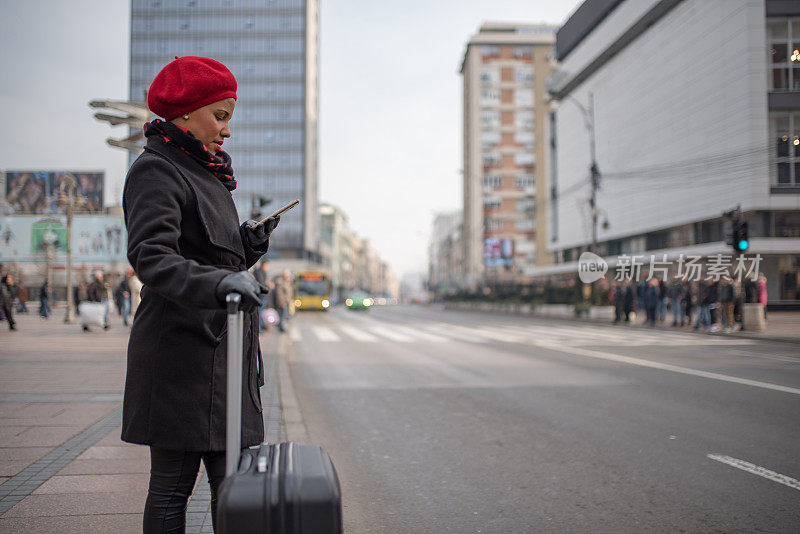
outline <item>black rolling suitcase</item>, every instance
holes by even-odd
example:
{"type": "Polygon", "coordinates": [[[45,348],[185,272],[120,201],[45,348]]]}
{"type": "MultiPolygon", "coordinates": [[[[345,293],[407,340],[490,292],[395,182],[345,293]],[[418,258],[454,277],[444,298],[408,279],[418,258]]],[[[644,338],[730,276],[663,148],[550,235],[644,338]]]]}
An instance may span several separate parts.
{"type": "Polygon", "coordinates": [[[265,443],[256,448],[243,450],[239,456],[241,423],[241,390],[243,339],[243,315],[239,310],[240,296],[232,293],[228,298],[228,350],[226,476],[219,489],[217,509],[217,531],[221,534],[248,534],[252,533],[287,534],[337,534],[342,532],[341,493],[337,474],[328,454],[318,446],[300,445],[290,442],[270,445],[265,443]]]}

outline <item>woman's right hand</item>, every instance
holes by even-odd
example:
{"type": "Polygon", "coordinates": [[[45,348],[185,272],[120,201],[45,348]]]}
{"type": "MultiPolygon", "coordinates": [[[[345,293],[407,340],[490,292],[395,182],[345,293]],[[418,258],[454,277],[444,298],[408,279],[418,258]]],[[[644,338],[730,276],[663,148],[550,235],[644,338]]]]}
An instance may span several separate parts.
{"type": "Polygon", "coordinates": [[[243,310],[249,310],[261,306],[261,295],[267,295],[268,289],[256,281],[254,277],[247,271],[240,271],[228,275],[221,279],[216,288],[215,293],[217,299],[224,307],[227,294],[234,292],[239,293],[242,297],[241,305],[243,310]]]}

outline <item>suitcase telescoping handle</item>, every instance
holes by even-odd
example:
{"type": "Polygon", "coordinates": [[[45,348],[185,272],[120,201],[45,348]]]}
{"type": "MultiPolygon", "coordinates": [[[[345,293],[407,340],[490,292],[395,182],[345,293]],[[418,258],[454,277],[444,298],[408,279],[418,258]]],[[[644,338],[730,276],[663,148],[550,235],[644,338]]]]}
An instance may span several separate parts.
{"type": "Polygon", "coordinates": [[[226,476],[230,476],[235,472],[240,454],[242,379],[243,351],[243,313],[240,307],[241,301],[241,295],[237,293],[230,293],[226,296],[228,329],[227,365],[226,434],[226,476]]]}

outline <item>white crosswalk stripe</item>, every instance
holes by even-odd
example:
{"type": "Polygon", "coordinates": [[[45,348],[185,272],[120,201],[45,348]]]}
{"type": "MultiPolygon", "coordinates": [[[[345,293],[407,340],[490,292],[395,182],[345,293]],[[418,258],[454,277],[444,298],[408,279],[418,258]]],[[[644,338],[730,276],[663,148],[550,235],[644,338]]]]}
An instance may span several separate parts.
{"type": "Polygon", "coordinates": [[[358,341],[367,342],[376,342],[380,340],[378,338],[358,328],[342,324],[338,324],[337,328],[349,336],[358,341]]]}
{"type": "Polygon", "coordinates": [[[394,330],[393,328],[376,325],[371,325],[367,327],[370,331],[378,335],[389,339],[390,340],[398,342],[408,342],[415,341],[411,337],[402,334],[394,330]]]}
{"type": "Polygon", "coordinates": [[[421,339],[421,340],[436,343],[447,342],[448,338],[433,334],[422,330],[418,328],[409,327],[396,325],[397,326],[393,326],[394,330],[402,335],[405,335],[409,337],[421,339]]]}
{"type": "Polygon", "coordinates": [[[312,329],[315,334],[320,341],[326,341],[337,342],[342,339],[329,328],[322,326],[314,326],[312,329]]]}
{"type": "Polygon", "coordinates": [[[289,331],[291,340],[295,342],[301,342],[302,340],[302,336],[298,325],[295,325],[291,327],[289,331]]]}

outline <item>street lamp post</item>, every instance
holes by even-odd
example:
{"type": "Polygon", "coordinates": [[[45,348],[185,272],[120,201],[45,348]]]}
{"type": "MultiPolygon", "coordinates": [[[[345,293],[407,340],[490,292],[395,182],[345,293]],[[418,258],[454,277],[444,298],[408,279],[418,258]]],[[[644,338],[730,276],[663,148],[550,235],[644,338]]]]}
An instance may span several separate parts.
{"type": "Polygon", "coordinates": [[[67,216],[67,258],[66,281],[66,312],[64,322],[69,323],[74,322],[73,308],[71,304],[72,292],[72,226],[75,209],[83,206],[86,202],[85,198],[77,196],[77,181],[72,174],[66,174],[60,186],[59,195],[57,199],[57,205],[64,208],[67,216]]]}

